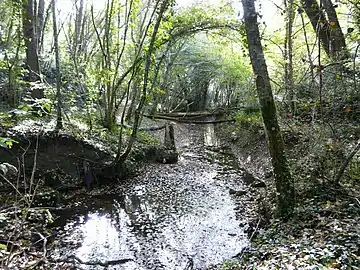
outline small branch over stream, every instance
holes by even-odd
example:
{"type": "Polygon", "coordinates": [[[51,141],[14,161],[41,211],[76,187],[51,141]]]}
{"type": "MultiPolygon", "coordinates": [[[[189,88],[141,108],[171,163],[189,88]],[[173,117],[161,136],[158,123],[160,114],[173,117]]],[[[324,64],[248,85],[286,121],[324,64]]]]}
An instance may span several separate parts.
{"type": "Polygon", "coordinates": [[[85,265],[94,266],[99,266],[106,267],[115,265],[124,264],[128,262],[133,261],[133,259],[128,258],[115,260],[105,261],[96,260],[94,261],[84,261],[76,256],[75,255],[71,255],[64,259],[59,259],[54,262],[74,263],[74,261],[76,261],[81,264],[85,265]]]}

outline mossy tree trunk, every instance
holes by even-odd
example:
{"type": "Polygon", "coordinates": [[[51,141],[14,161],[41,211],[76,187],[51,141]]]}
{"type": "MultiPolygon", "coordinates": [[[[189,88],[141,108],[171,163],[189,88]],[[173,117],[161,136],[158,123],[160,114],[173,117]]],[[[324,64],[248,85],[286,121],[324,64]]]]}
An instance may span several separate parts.
{"type": "Polygon", "coordinates": [[[247,39],[248,45],[253,71],[256,77],[256,86],[263,119],[268,139],[269,152],[271,156],[273,169],[276,183],[277,199],[277,212],[278,216],[285,218],[291,215],[293,211],[295,203],[293,182],[285,154],[285,149],[278,122],[276,109],[271,88],[270,81],[263,51],[261,44],[260,36],[257,19],[257,14],[255,9],[254,0],[242,0],[244,11],[244,16],[247,39]]]}

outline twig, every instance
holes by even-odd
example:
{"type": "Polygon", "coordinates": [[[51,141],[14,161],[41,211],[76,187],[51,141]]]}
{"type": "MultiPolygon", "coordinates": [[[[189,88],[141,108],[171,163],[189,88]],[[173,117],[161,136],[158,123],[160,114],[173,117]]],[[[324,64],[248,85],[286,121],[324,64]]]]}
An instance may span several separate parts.
{"type": "Polygon", "coordinates": [[[39,260],[30,262],[26,267],[26,269],[33,269],[41,263],[41,262],[46,260],[47,248],[46,250],[47,238],[42,235],[41,233],[37,232],[38,236],[39,234],[40,239],[33,244],[35,244],[41,241],[43,241],[43,254],[41,258],[39,260]]]}
{"type": "Polygon", "coordinates": [[[188,260],[187,264],[186,265],[184,270],[193,270],[194,264],[193,259],[189,257],[188,260]]]}
{"type": "MultiPolygon", "coordinates": [[[[39,140],[40,133],[43,131],[41,129],[37,136],[35,150],[33,166],[30,181],[30,191],[31,191],[32,186],[34,182],[35,174],[37,167],[37,158],[38,154],[39,140]]],[[[30,207],[35,197],[37,189],[39,185],[39,182],[38,182],[35,187],[33,193],[29,192],[29,195],[32,196],[29,202],[29,207],[30,207]]]]}
{"type": "Polygon", "coordinates": [[[255,229],[251,235],[249,239],[250,243],[251,241],[258,229],[261,219],[260,217],[258,221],[255,229]]]}
{"type": "Polygon", "coordinates": [[[25,192],[23,193],[28,193],[26,192],[27,188],[26,177],[25,171],[26,171],[25,165],[26,167],[25,162],[25,156],[29,149],[31,145],[30,139],[29,141],[27,138],[28,143],[27,147],[25,149],[21,147],[21,149],[25,152],[23,152],[21,157],[22,167],[23,179],[25,188],[25,192]]]}
{"type": "Polygon", "coordinates": [[[0,176],[16,191],[17,195],[18,193],[20,196],[24,196],[23,195],[15,185],[2,174],[0,172],[0,176]]]}
{"type": "Polygon", "coordinates": [[[358,199],[354,197],[354,198],[358,204],[360,208],[360,203],[359,199],[358,199]]]}
{"type": "MultiPolygon", "coordinates": [[[[33,164],[32,171],[30,179],[29,194],[30,195],[31,195],[33,183],[34,181],[35,175],[37,164],[38,147],[39,143],[39,136],[41,131],[40,131],[37,136],[36,141],[35,151],[34,155],[34,159],[33,164]]],[[[32,198],[29,202],[29,208],[32,201],[32,198]]],[[[35,197],[35,193],[36,189],[35,187],[34,195],[35,197]]]]}
{"type": "Polygon", "coordinates": [[[192,124],[213,124],[229,122],[236,122],[236,120],[234,119],[216,120],[212,121],[197,121],[189,119],[182,119],[174,117],[164,116],[156,115],[158,116],[148,115],[144,114],[143,116],[149,118],[161,119],[175,121],[173,122],[178,122],[192,124]]]}

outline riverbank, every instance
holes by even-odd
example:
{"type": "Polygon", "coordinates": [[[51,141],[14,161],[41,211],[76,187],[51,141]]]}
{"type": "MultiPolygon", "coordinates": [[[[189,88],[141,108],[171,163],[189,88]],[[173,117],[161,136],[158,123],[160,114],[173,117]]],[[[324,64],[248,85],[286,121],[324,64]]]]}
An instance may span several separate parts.
{"type": "Polygon", "coordinates": [[[0,151],[1,176],[0,187],[0,269],[56,269],[60,263],[49,257],[54,244],[58,240],[59,232],[53,227],[58,219],[57,213],[67,208],[76,208],[79,203],[98,196],[115,186],[125,182],[130,178],[137,175],[147,163],[173,163],[179,158],[175,150],[166,148],[162,144],[164,133],[152,138],[141,132],[129,158],[119,170],[112,169],[111,165],[116,153],[116,136],[109,138],[108,134],[85,131],[80,130],[71,126],[66,126],[62,132],[55,134],[53,121],[39,120],[26,120],[12,127],[2,131],[1,137],[13,143],[10,149],[2,147],[0,151]]]}
{"type": "MultiPolygon", "coordinates": [[[[274,180],[271,174],[269,156],[267,152],[265,136],[260,125],[246,123],[245,125],[231,126],[222,126],[218,129],[227,142],[231,142],[230,146],[241,164],[266,183],[266,195],[259,203],[258,211],[254,227],[250,236],[251,246],[233,260],[229,260],[221,266],[212,269],[232,270],[247,269],[360,269],[360,263],[360,217],[359,184],[349,185],[351,179],[344,182],[337,188],[317,184],[324,181],[319,177],[310,182],[308,178],[303,178],[298,175],[293,175],[296,187],[297,206],[293,217],[287,221],[282,221],[274,218],[275,202],[275,193],[274,180]]],[[[288,156],[293,170],[298,167],[295,161],[306,158],[304,149],[309,149],[309,134],[304,133],[309,127],[305,126],[297,128],[303,133],[296,133],[292,130],[284,128],[284,134],[288,156]],[[301,149],[297,153],[295,149],[301,149]]],[[[308,163],[301,172],[310,174],[316,165],[308,163]]]]}
{"type": "MultiPolygon", "coordinates": [[[[224,259],[236,256],[247,246],[248,220],[253,215],[254,209],[248,206],[254,199],[248,189],[256,182],[246,183],[240,180],[247,175],[245,170],[239,168],[237,161],[229,149],[217,144],[217,139],[212,125],[199,126],[188,124],[175,125],[176,146],[180,156],[177,164],[148,163],[134,176],[118,184],[108,184],[88,191],[85,187],[63,194],[58,204],[53,207],[41,207],[24,212],[24,207],[19,207],[14,216],[4,215],[6,221],[0,232],[4,239],[3,266],[31,268],[36,265],[35,269],[70,269],[75,266],[87,268],[91,264],[93,268],[100,269],[105,265],[117,267],[121,265],[127,269],[184,269],[189,263],[198,268],[221,263],[224,259]],[[29,219],[30,213],[35,211],[38,220],[29,219]],[[14,243],[15,250],[10,248],[9,240],[14,243]],[[32,231],[27,237],[22,231],[32,231]],[[5,239],[6,234],[12,235],[9,239],[5,239]]],[[[148,133],[147,139],[159,139],[162,135],[158,131],[148,133]]]]}
{"type": "MultiPolygon", "coordinates": [[[[216,269],[292,269],[317,267],[321,269],[357,269],[359,258],[359,203],[356,196],[356,190],[344,185],[343,190],[315,189],[299,178],[295,178],[297,186],[307,187],[303,189],[297,188],[297,207],[294,217],[286,222],[274,219],[275,191],[264,133],[260,125],[203,125],[175,124],[176,144],[180,156],[177,164],[149,163],[132,178],[119,184],[108,185],[88,190],[85,185],[62,196],[60,204],[37,207],[26,207],[23,202],[16,207],[10,208],[14,196],[2,197],[8,208],[2,207],[0,215],[0,251],[2,267],[22,267],[28,269],[70,269],[75,266],[101,269],[106,266],[118,267],[123,264],[124,269],[186,269],[186,267],[216,269]],[[305,195],[307,190],[312,190],[312,194],[305,195]]],[[[300,149],[309,144],[305,136],[298,139],[289,131],[285,131],[290,160],[298,153],[290,152],[295,141],[300,149]]],[[[163,136],[157,131],[143,136],[148,140],[158,140],[163,136]]],[[[56,193],[49,193],[49,202],[58,200],[56,193]]]]}

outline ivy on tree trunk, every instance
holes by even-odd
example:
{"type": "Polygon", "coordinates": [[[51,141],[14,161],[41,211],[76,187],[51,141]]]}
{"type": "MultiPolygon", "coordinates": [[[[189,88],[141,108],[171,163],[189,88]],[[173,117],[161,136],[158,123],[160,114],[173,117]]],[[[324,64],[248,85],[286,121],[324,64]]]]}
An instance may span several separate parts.
{"type": "Polygon", "coordinates": [[[277,118],[277,113],[271,88],[270,81],[261,42],[257,19],[257,14],[255,8],[254,0],[242,0],[243,7],[246,33],[250,57],[253,70],[256,77],[256,86],[263,119],[267,135],[269,151],[271,156],[273,169],[276,183],[277,201],[277,213],[279,217],[286,218],[292,214],[295,204],[293,180],[289,168],[285,154],[285,148],[277,118]]]}

